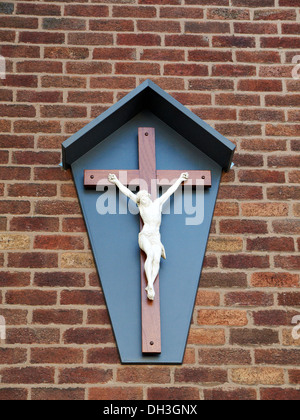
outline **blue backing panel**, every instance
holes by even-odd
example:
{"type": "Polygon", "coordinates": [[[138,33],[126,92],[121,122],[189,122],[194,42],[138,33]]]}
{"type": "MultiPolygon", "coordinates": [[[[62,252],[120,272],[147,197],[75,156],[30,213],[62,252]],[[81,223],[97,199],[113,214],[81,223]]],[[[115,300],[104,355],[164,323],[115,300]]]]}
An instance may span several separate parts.
{"type": "Polygon", "coordinates": [[[143,111],[114,133],[75,162],[72,167],[75,182],[107,304],[122,363],[182,363],[191,319],[211,223],[222,171],[221,167],[150,112],[143,111]],[[101,193],[91,190],[86,190],[83,185],[83,170],[88,169],[138,169],[138,126],[156,127],[156,159],[157,169],[198,170],[212,170],[212,187],[205,190],[204,197],[205,215],[203,224],[196,226],[187,226],[185,222],[189,214],[173,214],[173,198],[171,202],[171,214],[164,215],[161,230],[163,243],[167,253],[167,261],[162,260],[160,274],[161,317],[162,333],[162,354],[142,356],[141,347],[140,259],[140,251],[138,246],[139,216],[130,214],[99,215],[96,209],[97,201],[101,193]]]}

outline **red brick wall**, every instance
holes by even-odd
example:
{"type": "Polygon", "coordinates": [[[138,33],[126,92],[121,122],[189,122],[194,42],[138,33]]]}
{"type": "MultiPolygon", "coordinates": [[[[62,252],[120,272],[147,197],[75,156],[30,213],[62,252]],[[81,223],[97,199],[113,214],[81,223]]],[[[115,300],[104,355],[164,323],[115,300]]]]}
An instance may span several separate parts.
{"type": "Polygon", "coordinates": [[[0,304],[0,315],[4,316],[8,325],[6,342],[0,346],[0,398],[21,399],[90,399],[176,398],[181,399],[300,399],[299,340],[293,341],[291,321],[294,315],[299,315],[300,180],[299,81],[292,78],[293,57],[300,54],[299,0],[135,0],[19,1],[0,2],[1,54],[6,58],[7,78],[1,81],[0,104],[0,304]],[[150,78],[222,133],[237,144],[234,169],[223,177],[203,274],[183,366],[121,366],[94,266],[85,229],[70,173],[59,170],[61,142],[146,79],[150,78]]]}

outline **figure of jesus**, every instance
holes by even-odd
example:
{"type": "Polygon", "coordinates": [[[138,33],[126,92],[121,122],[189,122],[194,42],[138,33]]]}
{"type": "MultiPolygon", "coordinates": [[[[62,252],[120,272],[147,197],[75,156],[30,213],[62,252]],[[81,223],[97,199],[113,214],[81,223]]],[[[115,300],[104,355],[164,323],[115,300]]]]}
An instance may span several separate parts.
{"type": "Polygon", "coordinates": [[[154,283],[159,273],[161,257],[166,259],[166,254],[165,249],[161,241],[160,229],[162,217],[162,208],[164,204],[176,191],[182,183],[189,179],[189,173],[182,173],[179,179],[159,198],[152,202],[151,196],[147,191],[143,190],[135,194],[122,184],[114,174],[109,174],[108,179],[111,183],[116,185],[123,194],[136,203],[139,209],[139,212],[144,224],[142,231],[139,234],[139,246],[145,253],[147,257],[144,268],[148,284],[146,288],[148,300],[154,300],[155,294],[154,287],[154,283]]]}

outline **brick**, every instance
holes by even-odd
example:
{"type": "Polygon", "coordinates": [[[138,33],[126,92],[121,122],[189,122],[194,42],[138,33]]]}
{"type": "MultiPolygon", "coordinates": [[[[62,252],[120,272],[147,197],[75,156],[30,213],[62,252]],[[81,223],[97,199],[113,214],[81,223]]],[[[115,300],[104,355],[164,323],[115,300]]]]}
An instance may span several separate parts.
{"type": "Polygon", "coordinates": [[[239,178],[240,182],[255,183],[285,183],[285,173],[283,172],[278,171],[262,170],[247,170],[243,171],[239,171],[239,178]]]}
{"type": "Polygon", "coordinates": [[[125,367],[117,369],[117,382],[134,383],[148,383],[165,384],[170,383],[171,379],[170,373],[170,369],[165,367],[125,367]]]}
{"type": "Polygon", "coordinates": [[[44,17],[42,26],[44,30],[51,30],[62,31],[73,30],[82,31],[86,30],[86,23],[84,19],[80,19],[60,18],[45,18],[44,17]]]}
{"type": "Polygon", "coordinates": [[[198,312],[197,323],[200,325],[212,325],[233,326],[244,326],[248,324],[247,315],[245,311],[235,310],[200,310],[198,312]]]}
{"type": "Polygon", "coordinates": [[[1,272],[1,286],[4,287],[24,287],[29,286],[30,282],[30,273],[7,272],[1,272]]]}
{"type": "Polygon", "coordinates": [[[279,335],[278,331],[266,328],[262,329],[236,329],[232,328],[230,331],[230,345],[238,345],[243,347],[246,346],[265,346],[270,345],[279,344],[279,335]]]}
{"type": "Polygon", "coordinates": [[[54,383],[54,375],[55,371],[54,368],[42,367],[25,367],[23,368],[6,368],[1,371],[2,379],[2,383],[19,384],[37,384],[50,383],[54,383]]]}
{"type": "Polygon", "coordinates": [[[68,219],[63,219],[63,232],[86,232],[86,229],[84,221],[80,218],[70,218],[68,219]]]}
{"type": "Polygon", "coordinates": [[[50,310],[42,309],[35,309],[33,312],[32,322],[35,324],[46,325],[54,324],[57,325],[71,325],[82,324],[83,320],[83,316],[82,311],[74,310],[66,310],[48,309],[50,310]]]}
{"type": "Polygon", "coordinates": [[[250,351],[246,350],[236,349],[216,349],[211,348],[207,349],[203,349],[199,350],[199,363],[206,365],[242,365],[251,364],[251,358],[250,351]]]}
{"type": "Polygon", "coordinates": [[[72,215],[77,213],[78,215],[80,212],[80,208],[78,203],[76,202],[70,201],[56,200],[54,201],[41,201],[36,203],[36,207],[35,208],[36,214],[47,215],[59,215],[70,214],[72,215]]]}
{"type": "Polygon", "coordinates": [[[88,17],[108,17],[109,13],[109,9],[108,6],[100,5],[67,5],[66,7],[65,5],[65,10],[64,14],[67,16],[74,16],[79,17],[77,16],[88,17]]]}
{"type": "Polygon", "coordinates": [[[228,306],[236,306],[240,307],[247,306],[271,306],[274,304],[274,300],[273,295],[263,292],[259,292],[256,291],[252,292],[229,292],[225,294],[225,304],[228,306]]]}
{"type": "Polygon", "coordinates": [[[63,384],[76,383],[83,384],[87,383],[90,384],[105,383],[109,382],[112,378],[112,370],[108,370],[96,368],[87,368],[79,367],[77,368],[71,368],[61,369],[59,375],[59,383],[63,384]]]}
{"type": "Polygon", "coordinates": [[[112,400],[141,400],[143,397],[143,391],[142,387],[132,387],[134,386],[128,387],[129,386],[123,387],[112,387],[106,386],[101,388],[89,388],[88,395],[88,400],[105,400],[103,401],[112,400]]]}
{"type": "Polygon", "coordinates": [[[137,21],[137,27],[138,31],[143,32],[151,32],[180,33],[181,31],[181,27],[179,22],[167,20],[165,21],[161,19],[159,21],[147,20],[141,20],[137,21]]]}
{"type": "Polygon", "coordinates": [[[284,65],[285,66],[267,66],[261,67],[259,71],[259,75],[260,77],[273,78],[290,78],[293,68],[292,66],[288,66],[284,65]]]}
{"type": "Polygon", "coordinates": [[[202,33],[200,34],[207,33],[219,33],[223,34],[226,33],[230,33],[230,25],[226,22],[198,22],[192,21],[190,22],[185,22],[185,33],[202,33]]]}
{"type": "Polygon", "coordinates": [[[67,139],[67,136],[53,135],[54,136],[42,135],[38,137],[38,140],[37,147],[43,149],[60,149],[62,142],[67,139]]]}
{"type": "Polygon", "coordinates": [[[22,250],[29,249],[30,247],[30,238],[26,235],[20,235],[4,234],[0,234],[0,250],[22,250]]]}
{"type": "Polygon", "coordinates": [[[13,184],[8,187],[8,195],[12,197],[51,197],[56,196],[57,190],[56,186],[52,185],[36,184],[13,184]]]}
{"type": "Polygon", "coordinates": [[[279,293],[278,296],[278,302],[280,306],[289,306],[296,307],[300,305],[300,293],[298,292],[288,292],[284,293],[279,293]]]}
{"type": "Polygon", "coordinates": [[[207,383],[215,384],[227,382],[227,373],[224,369],[202,368],[184,368],[178,369],[178,367],[175,371],[175,382],[181,383],[185,382],[207,383]]]}
{"type": "MultiPolygon", "coordinates": [[[[207,65],[197,64],[165,64],[164,69],[164,74],[166,75],[177,76],[207,76],[208,74],[208,69],[207,65]]],[[[184,94],[180,96],[182,96],[187,97],[192,95],[186,94],[184,94]]],[[[210,104],[210,102],[206,101],[205,104],[210,104]]],[[[200,95],[199,95],[194,96],[199,98],[200,95]]]]}
{"type": "Polygon", "coordinates": [[[31,217],[30,217],[13,217],[10,223],[10,231],[26,231],[30,232],[33,231],[54,232],[58,231],[59,225],[59,220],[56,218],[31,217]]]}
{"type": "Polygon", "coordinates": [[[72,388],[44,388],[37,389],[39,388],[33,388],[31,392],[31,399],[39,401],[66,401],[64,400],[70,401],[85,400],[85,389],[76,388],[72,389],[72,388]]]}
{"type": "Polygon", "coordinates": [[[3,42],[7,42],[12,43],[10,42],[15,42],[16,36],[16,31],[10,31],[6,30],[8,31],[2,31],[0,34],[0,41],[3,42]]]}
{"type": "Polygon", "coordinates": [[[22,73],[62,73],[62,63],[57,62],[45,61],[47,60],[43,61],[28,61],[18,62],[16,66],[17,70],[17,72],[22,73]]]}
{"type": "Polygon", "coordinates": [[[161,8],[159,12],[160,14],[160,18],[175,19],[203,19],[204,14],[202,8],[198,8],[194,7],[192,8],[186,7],[182,7],[178,5],[179,6],[171,7],[165,7],[161,8]]]}
{"type": "MultiPolygon", "coordinates": [[[[56,303],[56,292],[48,292],[36,290],[23,290],[25,291],[18,290],[15,290],[7,292],[6,297],[6,302],[9,304],[18,304],[35,306],[36,305],[52,305],[56,303]]],[[[37,262],[35,262],[34,266],[38,266],[37,262]]],[[[26,268],[30,266],[26,264],[26,268]]],[[[17,256],[20,254],[13,254],[17,256]]],[[[31,265],[34,269],[33,264],[31,265]]],[[[26,255],[28,254],[23,254],[26,255]]]]}
{"type": "Polygon", "coordinates": [[[113,101],[113,92],[85,92],[69,91],[68,94],[68,102],[81,103],[112,103],[113,101]]]}
{"type": "Polygon", "coordinates": [[[299,49],[300,43],[300,42],[299,38],[295,37],[270,37],[266,38],[262,37],[261,40],[260,45],[261,43],[261,48],[276,48],[283,49],[281,48],[290,49],[299,49]]]}
{"type": "Polygon", "coordinates": [[[2,28],[11,28],[30,29],[37,29],[38,27],[38,19],[36,18],[32,18],[12,16],[4,16],[0,17],[0,24],[2,28]]]}
{"type": "Polygon", "coordinates": [[[222,329],[215,329],[195,328],[191,328],[189,334],[188,340],[188,344],[205,345],[215,346],[224,345],[226,340],[225,335],[225,331],[222,329]]]}
{"type": "Polygon", "coordinates": [[[221,263],[224,268],[238,269],[257,268],[269,268],[269,256],[250,255],[244,254],[240,254],[238,255],[225,255],[221,257],[221,263]]]}
{"type": "Polygon", "coordinates": [[[83,362],[83,350],[79,349],[66,348],[54,347],[49,348],[31,348],[31,354],[30,363],[33,364],[79,364],[83,362]]]}
{"type": "Polygon", "coordinates": [[[10,309],[1,309],[1,315],[5,317],[6,323],[6,325],[11,325],[16,326],[23,325],[27,325],[28,323],[27,314],[28,316],[28,310],[10,309]]]}
{"type": "Polygon", "coordinates": [[[41,78],[42,82],[42,87],[45,88],[54,88],[52,87],[61,88],[86,88],[86,79],[82,77],[66,76],[44,76],[41,78]]]}
{"type": "Polygon", "coordinates": [[[282,91],[282,82],[279,80],[240,80],[238,83],[238,90],[244,91],[259,92],[282,91]]]}
{"type": "Polygon", "coordinates": [[[193,35],[186,34],[182,35],[166,35],[165,40],[166,46],[181,47],[208,47],[209,45],[209,41],[207,36],[193,35]]]}
{"type": "Polygon", "coordinates": [[[257,400],[257,394],[255,389],[237,388],[231,387],[231,389],[214,388],[212,389],[204,389],[204,400],[215,401],[241,400],[244,401],[250,400],[253,401],[257,400]]]}
{"type": "Polygon", "coordinates": [[[275,233],[296,234],[300,234],[300,220],[289,219],[287,220],[279,220],[275,221],[272,223],[273,229],[275,233]]]}
{"type": "Polygon", "coordinates": [[[258,216],[263,217],[282,217],[288,215],[288,205],[285,203],[265,203],[242,203],[241,206],[242,211],[242,215],[248,217],[254,217],[258,216]]]}
{"type": "Polygon", "coordinates": [[[300,391],[297,389],[291,389],[285,388],[287,389],[279,388],[265,388],[261,389],[261,399],[265,401],[290,401],[294,400],[295,401],[299,400],[300,396],[300,391]]]}
{"type": "Polygon", "coordinates": [[[298,287],[299,283],[299,277],[297,274],[285,273],[279,273],[265,272],[259,273],[253,273],[251,277],[251,285],[254,287],[274,287],[279,288],[294,287],[298,287]]]}
{"type": "Polygon", "coordinates": [[[267,222],[258,220],[248,220],[231,219],[225,220],[220,221],[220,232],[222,233],[241,234],[245,234],[249,233],[254,234],[262,234],[268,232],[267,222]]]}
{"type": "Polygon", "coordinates": [[[26,201],[12,201],[6,200],[0,202],[0,213],[3,214],[14,214],[12,215],[21,214],[28,214],[30,211],[30,202],[26,201]]]}
{"type": "Polygon", "coordinates": [[[71,45],[81,45],[85,46],[89,45],[93,45],[97,46],[102,45],[113,45],[113,36],[110,34],[100,33],[83,32],[75,33],[77,32],[73,33],[69,33],[68,38],[68,44],[71,45]]]}
{"type": "MultiPolygon", "coordinates": [[[[282,326],[286,325],[287,326],[291,325],[292,314],[283,310],[262,310],[254,313],[253,312],[253,316],[254,324],[258,326],[282,326]]],[[[271,363],[267,362],[265,362],[269,364],[271,363]]]]}
{"type": "Polygon", "coordinates": [[[236,9],[230,8],[232,9],[224,8],[215,8],[211,9],[207,9],[207,15],[208,19],[223,20],[250,20],[250,14],[249,10],[245,9],[236,9]]]}
{"type": "Polygon", "coordinates": [[[13,153],[13,155],[12,160],[14,164],[24,165],[28,164],[35,165],[41,165],[46,164],[51,165],[55,165],[59,164],[61,157],[60,158],[60,153],[56,152],[42,152],[22,151],[18,151],[13,153]]]}
{"type": "Polygon", "coordinates": [[[275,267],[279,267],[284,269],[293,270],[299,270],[300,266],[300,257],[296,256],[289,256],[285,257],[277,256],[275,258],[275,267]]]}
{"type": "Polygon", "coordinates": [[[110,325],[110,320],[108,312],[106,309],[96,309],[94,310],[88,310],[88,314],[87,323],[90,325],[110,325]]]}
{"type": "MultiPolygon", "coordinates": [[[[114,47],[110,48],[106,48],[102,47],[104,48],[95,48],[93,52],[93,59],[97,60],[134,60],[136,57],[136,50],[133,48],[118,48],[114,47]]],[[[109,77],[111,78],[99,78],[100,80],[103,79],[108,79],[106,80],[113,79],[111,80],[117,79],[112,76],[109,77]]],[[[129,86],[124,87],[126,88],[132,89],[132,84],[129,86]]],[[[114,85],[111,85],[110,88],[113,88],[114,85]]],[[[134,81],[134,87],[135,85],[135,79],[134,81]]],[[[126,80],[130,81],[130,79],[126,80]]],[[[120,79],[122,78],[117,78],[120,79]]]]}
{"type": "Polygon", "coordinates": [[[295,349],[291,350],[279,349],[266,350],[258,349],[255,352],[255,360],[257,364],[264,364],[266,363],[270,365],[297,365],[299,358],[299,350],[295,349]]]}
{"type": "Polygon", "coordinates": [[[285,122],[285,116],[284,111],[278,110],[264,110],[255,109],[251,110],[241,110],[239,116],[241,121],[280,121],[285,122]]]}
{"type": "Polygon", "coordinates": [[[296,369],[291,369],[293,370],[289,370],[288,375],[289,373],[289,380],[290,384],[294,384],[299,385],[300,383],[300,371],[296,369]]]}
{"type": "Polygon", "coordinates": [[[3,401],[14,401],[18,400],[19,401],[23,401],[27,400],[28,395],[28,391],[27,389],[17,388],[3,388],[1,389],[0,390],[0,400],[3,401]]]}
{"type": "Polygon", "coordinates": [[[92,305],[97,306],[104,305],[105,303],[103,295],[97,290],[98,291],[90,290],[75,290],[69,291],[71,290],[66,290],[61,292],[61,305],[86,305],[90,306],[92,305]]]}
{"type": "Polygon", "coordinates": [[[47,15],[52,16],[60,16],[61,14],[61,6],[57,5],[47,4],[38,4],[22,3],[18,3],[16,6],[16,14],[19,15],[24,15],[43,16],[47,15]]]}
{"type": "Polygon", "coordinates": [[[230,51],[218,51],[204,50],[196,49],[198,50],[193,50],[189,51],[189,61],[214,62],[231,62],[233,61],[232,56],[232,52],[230,51]]]}
{"type": "Polygon", "coordinates": [[[34,249],[56,250],[60,250],[60,249],[64,250],[77,249],[81,250],[84,249],[84,243],[82,238],[73,236],[68,236],[52,235],[50,236],[36,236],[34,240],[34,249]]]}
{"type": "Polygon", "coordinates": [[[6,57],[17,58],[39,58],[40,56],[40,47],[35,46],[15,45],[3,45],[1,48],[2,55],[6,57]]]}
{"type": "Polygon", "coordinates": [[[260,105],[260,97],[257,95],[235,94],[231,93],[227,93],[223,94],[217,94],[216,97],[216,104],[219,105],[241,106],[251,106],[260,105]]]}
{"type": "Polygon", "coordinates": [[[12,3],[5,2],[0,4],[0,13],[3,14],[9,15],[13,14],[14,10],[14,4],[12,3]]]}
{"type": "Polygon", "coordinates": [[[238,22],[240,23],[234,23],[234,29],[235,33],[240,34],[266,34],[270,35],[273,34],[277,34],[278,32],[277,24],[269,23],[252,23],[246,22],[247,23],[242,23],[238,22]]]}
{"type": "Polygon", "coordinates": [[[72,329],[69,329],[64,332],[63,339],[65,344],[99,344],[114,343],[114,338],[111,329],[97,328],[76,328],[72,329]]]}
{"type": "MultiPolygon", "coordinates": [[[[200,104],[206,105],[210,105],[211,103],[211,95],[206,93],[205,94],[199,93],[191,93],[187,92],[189,93],[173,93],[173,97],[177,100],[186,105],[202,105],[200,104]]],[[[175,70],[174,68],[174,72],[175,74],[175,70]]]]}
{"type": "Polygon", "coordinates": [[[277,63],[281,63],[281,61],[280,54],[276,51],[236,51],[237,62],[250,63],[271,64],[277,63]]]}
{"type": "Polygon", "coordinates": [[[251,37],[233,36],[213,36],[212,43],[213,43],[213,47],[220,48],[230,48],[234,47],[239,48],[255,48],[255,38],[251,37]]]}
{"type": "Polygon", "coordinates": [[[119,364],[120,361],[118,352],[116,348],[114,347],[107,347],[103,348],[98,348],[88,349],[87,354],[87,362],[91,364],[103,364],[101,363],[108,364],[119,364]]]}
{"type": "MultiPolygon", "coordinates": [[[[229,4],[229,0],[204,0],[200,3],[203,5],[212,6],[228,6],[229,4]]],[[[199,1],[197,0],[186,0],[186,4],[190,5],[199,4],[199,1]]]]}
{"type": "Polygon", "coordinates": [[[53,33],[45,32],[20,32],[19,37],[21,43],[40,44],[38,45],[45,44],[64,44],[65,42],[65,35],[62,33],[57,32],[53,33]]]}
{"type": "Polygon", "coordinates": [[[159,49],[144,49],[141,53],[141,60],[156,61],[184,61],[184,51],[172,49],[173,50],[159,49]]]}
{"type": "Polygon", "coordinates": [[[25,363],[27,359],[27,350],[23,349],[1,348],[0,351],[0,365],[5,365],[9,364],[11,365],[25,363]]]}
{"type": "Polygon", "coordinates": [[[120,62],[122,63],[116,63],[116,74],[125,75],[155,75],[159,75],[160,73],[160,68],[159,64],[147,63],[124,63],[120,62]]]}
{"type": "Polygon", "coordinates": [[[269,152],[274,151],[286,151],[287,147],[286,142],[285,140],[269,139],[243,139],[241,142],[241,149],[249,151],[265,151],[269,152]]]}
{"type": "Polygon", "coordinates": [[[267,21],[272,20],[270,21],[285,20],[296,20],[296,10],[284,9],[272,9],[268,10],[255,10],[254,13],[254,20],[263,20],[267,21]]]}
{"type": "Polygon", "coordinates": [[[3,86],[18,87],[22,87],[22,88],[26,87],[30,87],[37,88],[37,76],[27,75],[19,75],[13,74],[15,75],[7,75],[5,80],[2,82],[3,86]]]}
{"type": "MultiPolygon", "coordinates": [[[[12,148],[17,149],[21,148],[19,149],[33,148],[34,144],[34,137],[32,136],[19,136],[8,134],[5,135],[0,135],[0,148],[8,149],[12,148]]],[[[8,172],[12,170],[16,170],[16,179],[18,179],[17,171],[18,173],[18,171],[22,172],[22,169],[29,170],[29,168],[15,168],[5,167],[6,171],[8,172]]],[[[10,175],[6,175],[5,178],[1,176],[1,179],[6,179],[10,175]]],[[[15,178],[14,176],[13,179],[15,178]]]]}
{"type": "Polygon", "coordinates": [[[77,194],[76,189],[74,185],[64,184],[65,185],[61,185],[61,196],[64,197],[76,198],[77,196],[77,194]]]}
{"type": "Polygon", "coordinates": [[[275,3],[275,0],[264,0],[264,2],[263,3],[258,0],[250,0],[252,1],[246,0],[232,0],[232,5],[238,7],[251,7],[255,8],[260,7],[274,7],[275,3]]]}
{"type": "Polygon", "coordinates": [[[93,256],[89,253],[65,253],[62,255],[61,266],[63,268],[94,268],[94,263],[93,256]]]}
{"type": "Polygon", "coordinates": [[[107,19],[98,19],[96,20],[90,20],[89,26],[90,30],[94,31],[109,32],[133,32],[134,30],[134,21],[129,20],[113,19],[105,20],[107,19]]]}
{"type": "Polygon", "coordinates": [[[231,373],[233,382],[240,384],[251,385],[256,385],[260,384],[265,385],[280,385],[284,384],[284,372],[282,369],[270,368],[240,368],[236,369],[232,369],[231,373]]]}
{"type": "Polygon", "coordinates": [[[140,46],[160,46],[161,44],[161,36],[159,35],[149,34],[145,33],[141,34],[122,34],[122,33],[117,35],[117,45],[126,45],[131,46],[135,45],[140,46]]]}
{"type": "Polygon", "coordinates": [[[199,387],[187,387],[181,386],[179,387],[158,387],[148,388],[147,395],[147,399],[152,400],[172,400],[176,401],[181,400],[199,400],[199,387]]]}
{"type": "Polygon", "coordinates": [[[278,187],[271,187],[267,189],[267,198],[270,200],[299,200],[300,198],[300,188],[298,187],[291,187],[287,186],[285,187],[282,186],[278,187]]]}
{"type": "Polygon", "coordinates": [[[57,254],[49,253],[35,253],[17,253],[8,255],[8,267],[23,268],[53,268],[57,267],[58,263],[58,258],[57,254]]]}
{"type": "Polygon", "coordinates": [[[30,134],[35,133],[60,133],[61,131],[61,126],[59,121],[43,121],[43,122],[27,120],[18,120],[14,122],[14,129],[15,133],[28,133],[30,134]]]}
{"type": "Polygon", "coordinates": [[[113,17],[132,18],[151,18],[156,17],[157,11],[156,13],[156,8],[151,6],[127,6],[121,5],[123,6],[113,6],[112,15],[113,17]]]}
{"type": "Polygon", "coordinates": [[[235,252],[242,251],[243,247],[243,240],[240,238],[227,237],[223,237],[217,238],[211,237],[208,242],[207,250],[213,252],[235,252]]]}
{"type": "Polygon", "coordinates": [[[276,106],[287,107],[291,106],[298,107],[300,103],[300,95],[289,95],[281,96],[275,95],[267,95],[266,98],[266,105],[269,106],[276,106]]]}
{"type": "Polygon", "coordinates": [[[10,344],[59,344],[59,329],[27,328],[15,328],[11,329],[9,328],[7,332],[7,343],[10,344]]]}

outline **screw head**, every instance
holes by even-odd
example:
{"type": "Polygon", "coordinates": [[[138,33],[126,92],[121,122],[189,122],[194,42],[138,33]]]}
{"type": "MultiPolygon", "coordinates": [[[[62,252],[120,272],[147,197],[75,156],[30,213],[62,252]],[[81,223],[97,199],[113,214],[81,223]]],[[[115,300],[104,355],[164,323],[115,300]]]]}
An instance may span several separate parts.
{"type": "Polygon", "coordinates": [[[148,136],[150,134],[147,132],[146,131],[145,136],[148,136]]]}
{"type": "Polygon", "coordinates": [[[153,340],[152,342],[151,340],[150,345],[153,346],[154,344],[153,340]]]}
{"type": "Polygon", "coordinates": [[[94,179],[94,175],[92,175],[91,174],[90,179],[94,179]]]}

